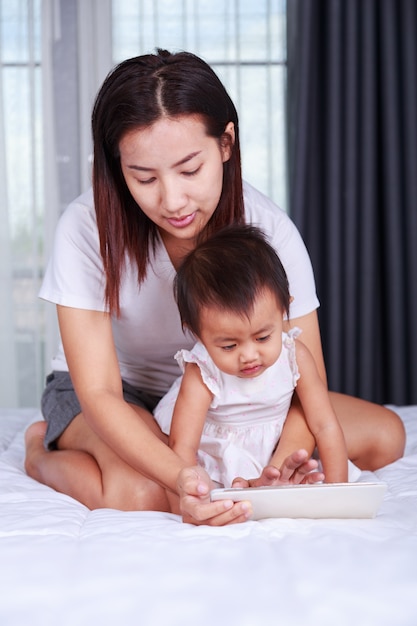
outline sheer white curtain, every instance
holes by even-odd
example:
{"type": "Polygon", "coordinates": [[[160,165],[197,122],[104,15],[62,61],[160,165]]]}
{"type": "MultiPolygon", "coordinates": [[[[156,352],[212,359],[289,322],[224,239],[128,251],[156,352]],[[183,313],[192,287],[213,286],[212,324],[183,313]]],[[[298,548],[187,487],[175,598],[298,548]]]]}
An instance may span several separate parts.
{"type": "Polygon", "coordinates": [[[0,81],[0,225],[0,283],[1,287],[0,320],[0,379],[2,404],[15,406],[17,401],[16,357],[14,335],[14,317],[12,291],[12,257],[8,211],[9,207],[6,168],[5,121],[3,107],[3,81],[0,81]]]}
{"type": "Polygon", "coordinates": [[[41,238],[40,234],[42,166],[40,160],[41,151],[40,128],[40,53],[39,18],[40,0],[0,0],[0,188],[1,200],[0,271],[1,298],[0,315],[0,397],[2,406],[18,406],[28,403],[27,399],[35,394],[41,359],[41,344],[39,340],[40,318],[40,309],[33,296],[39,282],[39,271],[41,264],[41,238]]]}
{"type": "MultiPolygon", "coordinates": [[[[58,218],[69,202],[91,185],[91,131],[90,127],[91,111],[96,93],[105,76],[111,68],[111,0],[43,0],[43,49],[42,53],[44,120],[45,204],[44,236],[45,246],[45,263],[48,259],[58,218]]],[[[44,333],[45,349],[41,390],[45,373],[49,371],[51,357],[56,349],[58,336],[55,306],[44,303],[45,316],[44,333]]]]}
{"type": "Polygon", "coordinates": [[[39,300],[37,296],[45,265],[48,259],[58,217],[67,204],[90,185],[89,171],[91,106],[97,89],[111,66],[111,0],[0,0],[0,290],[2,295],[0,309],[0,407],[38,406],[45,376],[49,370],[51,357],[57,346],[57,329],[55,307],[39,300]]]}

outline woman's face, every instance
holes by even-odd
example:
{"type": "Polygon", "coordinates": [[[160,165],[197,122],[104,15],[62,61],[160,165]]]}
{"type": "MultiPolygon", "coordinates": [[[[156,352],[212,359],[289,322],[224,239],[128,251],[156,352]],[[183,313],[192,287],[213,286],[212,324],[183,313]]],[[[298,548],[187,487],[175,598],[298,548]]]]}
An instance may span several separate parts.
{"type": "MultiPolygon", "coordinates": [[[[217,207],[221,194],[223,179],[223,163],[230,158],[231,150],[229,146],[221,146],[219,140],[207,135],[205,126],[198,116],[182,116],[175,118],[161,118],[150,127],[129,132],[121,139],[119,146],[122,172],[131,194],[142,210],[157,226],[166,245],[181,241],[194,241],[197,235],[204,229],[217,207]]],[[[226,129],[233,137],[233,124],[231,122],[226,129]]]]}

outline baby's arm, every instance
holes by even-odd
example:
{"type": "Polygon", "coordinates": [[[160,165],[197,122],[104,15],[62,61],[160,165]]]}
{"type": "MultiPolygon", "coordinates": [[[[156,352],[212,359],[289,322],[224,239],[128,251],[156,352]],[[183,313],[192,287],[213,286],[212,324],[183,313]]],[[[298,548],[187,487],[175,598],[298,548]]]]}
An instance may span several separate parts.
{"type": "Polygon", "coordinates": [[[302,405],[308,426],[315,439],[325,476],[325,482],[329,483],[342,482],[348,482],[348,459],[346,445],[343,432],[332,406],[326,385],[321,378],[312,355],[306,346],[300,341],[296,339],[296,355],[300,376],[297,386],[297,394],[302,405]]]}
{"type": "Polygon", "coordinates": [[[187,463],[191,466],[197,465],[197,453],[200,443],[203,428],[207,413],[213,397],[211,393],[203,381],[201,375],[199,367],[194,363],[188,363],[186,366],[179,392],[174,409],[169,438],[169,446],[187,463]]]}

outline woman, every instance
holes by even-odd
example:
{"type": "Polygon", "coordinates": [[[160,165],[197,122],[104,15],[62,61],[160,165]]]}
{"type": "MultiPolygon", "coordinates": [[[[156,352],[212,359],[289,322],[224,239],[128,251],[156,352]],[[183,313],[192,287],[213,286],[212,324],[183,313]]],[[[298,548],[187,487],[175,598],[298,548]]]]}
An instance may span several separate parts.
{"type": "MultiPolygon", "coordinates": [[[[170,510],[167,493],[180,495],[180,508],[187,522],[218,524],[242,521],[251,513],[249,503],[209,503],[210,480],[200,468],[186,468],[181,460],[168,446],[151,412],[179,373],[173,356],[179,348],[191,347],[194,339],[184,336],[171,288],[177,266],[198,241],[230,223],[255,222],[268,234],[287,271],[292,298],[291,319],[303,332],[303,341],[313,354],[324,381],[325,373],[316,310],[318,305],[310,262],[301,238],[288,217],[248,184],[242,189],[238,120],[234,106],[219,79],[205,62],[191,54],[160,51],[125,61],[112,71],[98,93],[92,118],[94,148],[93,193],[84,194],[68,207],[58,225],[54,249],[39,296],[56,303],[62,344],[53,364],[41,405],[46,423],[36,423],[27,431],[27,472],[34,478],[77,499],[90,508],[107,507],[144,510],[170,510]]],[[[389,410],[356,399],[332,394],[332,401],[345,435],[349,458],[362,469],[375,469],[402,456],[405,435],[399,418],[389,410]]],[[[299,406],[294,401],[274,457],[283,482],[315,481],[319,476],[307,477],[315,462],[307,460],[315,446],[299,406]]]]}

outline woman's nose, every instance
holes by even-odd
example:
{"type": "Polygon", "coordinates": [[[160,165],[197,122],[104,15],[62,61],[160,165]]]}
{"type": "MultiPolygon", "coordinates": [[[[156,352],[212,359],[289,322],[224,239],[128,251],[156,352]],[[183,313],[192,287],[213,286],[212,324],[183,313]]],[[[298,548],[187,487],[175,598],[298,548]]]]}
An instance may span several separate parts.
{"type": "Polygon", "coordinates": [[[186,197],[184,192],[181,186],[178,182],[172,181],[166,181],[161,184],[161,202],[163,210],[168,212],[174,214],[178,213],[186,204],[186,197]]]}

